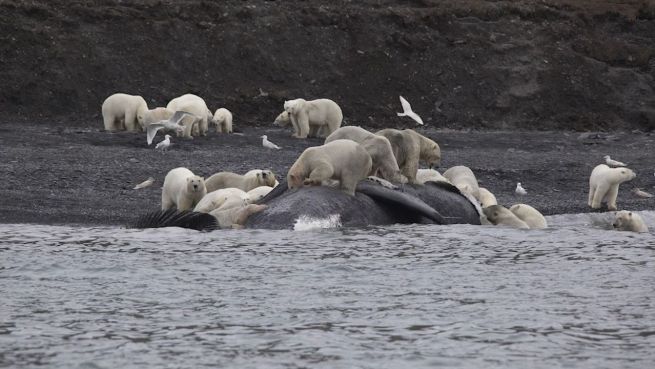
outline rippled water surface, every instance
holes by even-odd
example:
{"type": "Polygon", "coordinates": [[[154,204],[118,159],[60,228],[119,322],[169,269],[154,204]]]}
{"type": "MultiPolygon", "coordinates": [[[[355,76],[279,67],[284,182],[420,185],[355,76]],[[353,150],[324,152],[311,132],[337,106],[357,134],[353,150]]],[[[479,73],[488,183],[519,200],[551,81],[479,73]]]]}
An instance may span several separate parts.
{"type": "MultiPolygon", "coordinates": [[[[0,224],[0,367],[97,368],[197,368],[201,367],[244,368],[428,368],[440,366],[462,368],[650,368],[655,360],[655,241],[652,235],[603,230],[609,221],[602,214],[549,217],[552,229],[525,231],[475,226],[396,226],[380,228],[309,231],[220,231],[204,233],[179,229],[140,230],[0,224]]],[[[653,213],[645,214],[652,227],[653,213]]]]}

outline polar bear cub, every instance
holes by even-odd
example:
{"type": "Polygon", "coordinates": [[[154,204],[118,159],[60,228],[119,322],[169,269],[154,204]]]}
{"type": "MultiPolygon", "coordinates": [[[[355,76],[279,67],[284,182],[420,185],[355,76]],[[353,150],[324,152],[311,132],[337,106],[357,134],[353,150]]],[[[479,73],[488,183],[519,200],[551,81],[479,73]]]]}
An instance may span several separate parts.
{"type": "Polygon", "coordinates": [[[648,228],[643,220],[639,214],[632,212],[623,210],[619,211],[615,214],[615,219],[613,223],[613,227],[618,230],[621,231],[644,232],[648,232],[648,228]]]}
{"type": "Polygon", "coordinates": [[[465,166],[455,166],[450,168],[443,173],[443,176],[447,179],[462,192],[465,192],[473,196],[478,200],[480,196],[479,191],[479,185],[475,176],[471,169],[465,166]]]}
{"type": "Polygon", "coordinates": [[[130,95],[122,93],[116,93],[106,98],[102,105],[102,112],[104,127],[105,131],[115,131],[119,130],[136,131],[141,129],[144,125],[145,114],[148,110],[147,102],[141,96],[135,95],[130,95]]]}
{"type": "Polygon", "coordinates": [[[167,210],[174,207],[180,210],[190,210],[206,195],[206,189],[203,177],[194,175],[189,169],[182,167],[170,170],[167,174],[164,181],[162,192],[162,210],[167,210]]]}
{"type": "Polygon", "coordinates": [[[400,171],[389,140],[385,137],[374,134],[360,127],[354,126],[340,127],[326,138],[325,144],[340,139],[348,139],[358,143],[370,154],[372,161],[372,168],[369,176],[378,176],[386,180],[398,183],[406,183],[407,179],[400,171]]]}
{"type": "Polygon", "coordinates": [[[526,204],[516,204],[511,206],[509,210],[513,213],[520,219],[526,223],[531,229],[542,229],[548,227],[547,222],[545,218],[538,210],[531,206],[526,204]]]}
{"type": "Polygon", "coordinates": [[[185,127],[183,136],[188,138],[194,135],[200,135],[205,136],[208,130],[208,126],[211,115],[204,100],[199,96],[191,94],[185,94],[171,100],[165,107],[173,111],[185,111],[195,116],[195,120],[193,117],[185,117],[182,122],[185,127]]]}
{"type": "Polygon", "coordinates": [[[341,126],[343,118],[343,114],[341,108],[333,101],[329,99],[318,99],[308,101],[300,98],[293,100],[285,101],[284,105],[284,109],[288,114],[294,129],[292,137],[301,138],[307,138],[310,133],[317,137],[325,137],[329,135],[341,126]],[[311,131],[310,127],[315,127],[311,131]]]}
{"type": "Polygon", "coordinates": [[[618,194],[619,185],[624,182],[634,179],[636,175],[632,170],[624,167],[618,168],[611,168],[604,164],[600,164],[593,169],[589,180],[590,189],[588,199],[588,205],[595,210],[601,208],[601,202],[606,202],[609,210],[616,210],[617,206],[616,202],[618,194]]]}
{"type": "Polygon", "coordinates": [[[233,119],[233,115],[228,109],[224,108],[220,108],[215,111],[213,118],[213,123],[216,124],[216,131],[220,133],[232,133],[233,131],[232,125],[233,119]]]}
{"type": "Polygon", "coordinates": [[[339,139],[320,146],[307,148],[296,161],[289,170],[287,175],[288,189],[298,188],[304,185],[321,185],[332,180],[338,180],[341,191],[354,196],[356,186],[359,181],[366,178],[372,169],[372,160],[367,151],[359,144],[351,140],[339,139]]]}
{"type": "Polygon", "coordinates": [[[238,188],[246,192],[260,186],[269,186],[274,187],[276,182],[275,175],[272,171],[268,170],[255,169],[250,171],[243,175],[230,172],[220,172],[213,175],[207,179],[206,184],[208,191],[213,191],[224,188],[238,188]]]}
{"type": "Polygon", "coordinates": [[[485,188],[483,187],[479,187],[479,197],[477,198],[482,208],[487,207],[492,205],[496,205],[498,204],[495,195],[485,188]]]}
{"type": "Polygon", "coordinates": [[[232,199],[236,199],[245,205],[249,203],[247,193],[237,188],[225,188],[219,190],[213,191],[206,194],[197,204],[194,209],[195,212],[209,213],[214,210],[221,208],[232,199]]]}

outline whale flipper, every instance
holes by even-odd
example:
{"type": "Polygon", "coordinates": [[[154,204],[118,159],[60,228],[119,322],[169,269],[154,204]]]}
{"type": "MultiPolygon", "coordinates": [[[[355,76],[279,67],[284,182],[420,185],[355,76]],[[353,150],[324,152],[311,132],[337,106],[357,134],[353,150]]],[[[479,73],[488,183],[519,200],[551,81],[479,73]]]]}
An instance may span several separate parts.
{"type": "Polygon", "coordinates": [[[190,211],[180,211],[173,209],[161,210],[146,214],[138,218],[131,228],[149,228],[178,227],[192,229],[200,231],[209,231],[219,229],[219,225],[216,218],[209,214],[190,211]]]}

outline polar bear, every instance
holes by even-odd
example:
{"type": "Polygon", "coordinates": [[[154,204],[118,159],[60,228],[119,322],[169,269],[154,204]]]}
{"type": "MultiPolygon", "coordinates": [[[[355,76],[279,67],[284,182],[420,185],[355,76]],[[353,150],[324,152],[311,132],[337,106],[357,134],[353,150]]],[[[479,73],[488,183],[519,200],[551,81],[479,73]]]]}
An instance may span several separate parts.
{"type": "Polygon", "coordinates": [[[393,151],[402,174],[407,178],[409,183],[418,183],[416,179],[419,161],[424,161],[431,168],[440,164],[441,160],[441,152],[438,144],[432,140],[410,129],[401,130],[391,129],[383,129],[374,134],[384,136],[390,141],[393,151]]]}
{"type": "Polygon", "coordinates": [[[528,229],[530,228],[527,223],[520,219],[512,212],[506,208],[500,205],[493,205],[481,209],[489,222],[494,225],[499,225],[522,229],[528,229]]]}
{"type": "Polygon", "coordinates": [[[249,204],[242,206],[237,206],[226,209],[217,209],[209,213],[217,219],[220,228],[230,228],[239,229],[243,228],[249,216],[267,209],[267,205],[249,204]]]}
{"type": "Polygon", "coordinates": [[[180,210],[190,210],[205,196],[206,192],[205,182],[203,178],[195,175],[188,169],[183,167],[179,167],[169,171],[165,178],[162,190],[162,199],[161,210],[167,210],[174,207],[180,210]]]}
{"type": "Polygon", "coordinates": [[[523,221],[532,229],[542,229],[548,227],[547,222],[545,218],[538,210],[531,206],[526,204],[516,204],[511,206],[509,210],[516,215],[519,219],[523,221]]]}
{"type": "Polygon", "coordinates": [[[249,198],[246,192],[237,188],[225,188],[219,190],[213,191],[206,194],[197,204],[194,209],[195,212],[209,213],[214,210],[221,208],[225,203],[232,199],[237,199],[245,204],[249,203],[249,198]]]}
{"type": "Polygon", "coordinates": [[[447,179],[462,192],[465,192],[473,196],[478,200],[480,196],[479,191],[479,185],[475,176],[471,169],[465,166],[454,166],[445,171],[442,175],[447,179]]]}
{"type": "Polygon", "coordinates": [[[618,193],[619,185],[624,182],[634,179],[636,175],[632,170],[624,167],[618,168],[611,168],[604,164],[600,164],[593,169],[589,180],[590,189],[588,199],[588,205],[595,210],[601,208],[601,202],[606,202],[609,210],[616,210],[617,206],[616,202],[618,193]]]}
{"type": "Polygon", "coordinates": [[[185,117],[182,122],[185,127],[185,130],[183,136],[189,138],[193,135],[200,135],[205,136],[208,130],[208,126],[211,115],[204,100],[196,95],[190,94],[186,94],[173,99],[167,104],[166,108],[175,111],[184,111],[194,115],[195,119],[192,117],[185,117]]]}
{"type": "Polygon", "coordinates": [[[248,199],[250,203],[255,203],[257,202],[266,196],[269,192],[273,190],[273,186],[259,186],[247,192],[248,199]]]}
{"type": "MultiPolygon", "coordinates": [[[[291,124],[291,120],[288,111],[284,111],[278,115],[275,119],[274,124],[281,127],[285,127],[291,124]]],[[[316,125],[309,125],[309,133],[307,137],[320,137],[322,132],[322,126],[316,125]]],[[[294,130],[294,134],[296,133],[294,130]]]]}
{"type": "Polygon", "coordinates": [[[207,179],[206,184],[208,191],[214,191],[218,189],[233,187],[234,188],[238,188],[246,192],[260,186],[274,186],[276,181],[275,175],[272,171],[268,170],[255,169],[250,171],[243,175],[230,172],[220,172],[213,175],[207,179]]]}
{"type": "Polygon", "coordinates": [[[294,129],[294,133],[291,137],[302,138],[307,138],[310,133],[317,137],[325,137],[333,132],[341,126],[343,116],[341,108],[333,101],[329,99],[319,99],[307,101],[301,98],[296,100],[285,101],[284,107],[288,114],[294,129]],[[312,133],[309,128],[316,126],[312,133]]]}
{"type": "Polygon", "coordinates": [[[354,196],[356,186],[359,181],[366,178],[370,172],[372,167],[371,157],[363,147],[353,140],[334,140],[322,146],[307,148],[296,161],[289,170],[287,176],[288,188],[298,188],[304,185],[321,185],[330,180],[337,180],[342,191],[354,196]]]}
{"type": "Polygon", "coordinates": [[[233,131],[232,125],[233,119],[233,115],[228,109],[224,108],[219,108],[214,113],[212,122],[216,125],[216,131],[220,133],[232,133],[233,131]]]}
{"type": "Polygon", "coordinates": [[[622,210],[615,213],[615,219],[613,223],[613,227],[617,230],[621,231],[644,232],[648,232],[648,228],[643,220],[639,214],[633,212],[622,210]]]}
{"type": "Polygon", "coordinates": [[[416,179],[418,184],[424,184],[429,181],[434,182],[444,182],[449,183],[451,182],[436,170],[432,169],[418,169],[416,179]]]}
{"type": "Polygon", "coordinates": [[[372,168],[369,176],[377,176],[392,182],[401,183],[407,183],[407,178],[401,173],[393,152],[390,142],[386,137],[376,135],[360,127],[352,126],[340,127],[326,138],[325,144],[340,139],[349,139],[358,143],[368,152],[372,160],[372,168]]]}
{"type": "Polygon", "coordinates": [[[482,208],[487,207],[492,205],[496,205],[498,204],[495,195],[485,188],[483,187],[479,187],[479,197],[477,198],[482,208]]]}
{"type": "Polygon", "coordinates": [[[105,131],[115,131],[119,130],[136,131],[140,130],[144,125],[145,114],[148,110],[147,102],[141,96],[135,95],[130,95],[122,93],[116,93],[106,98],[102,105],[102,113],[105,131]]]}

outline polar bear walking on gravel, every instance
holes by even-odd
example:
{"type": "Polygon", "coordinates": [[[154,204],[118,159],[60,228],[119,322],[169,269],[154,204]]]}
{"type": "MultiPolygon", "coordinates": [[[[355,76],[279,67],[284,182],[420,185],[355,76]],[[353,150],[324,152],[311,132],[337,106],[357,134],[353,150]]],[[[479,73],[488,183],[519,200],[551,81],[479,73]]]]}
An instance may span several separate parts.
{"type": "Polygon", "coordinates": [[[135,95],[130,95],[122,93],[116,93],[106,98],[102,105],[102,112],[105,131],[115,131],[119,130],[136,131],[141,130],[144,125],[145,115],[148,110],[147,102],[141,96],[135,95]]]}
{"type": "Polygon", "coordinates": [[[233,131],[232,127],[233,117],[232,113],[228,109],[224,108],[220,108],[216,110],[213,116],[213,122],[216,126],[217,132],[221,133],[232,133],[233,131]]]}
{"type": "Polygon", "coordinates": [[[611,168],[603,163],[595,167],[592,172],[589,181],[590,189],[588,199],[588,205],[593,209],[599,209],[602,202],[606,202],[609,210],[616,210],[617,206],[616,202],[617,200],[619,185],[624,182],[634,179],[636,175],[632,170],[624,167],[618,168],[611,168]]]}
{"type": "Polygon", "coordinates": [[[179,167],[169,171],[165,178],[162,190],[162,202],[161,206],[162,210],[167,210],[174,207],[178,210],[190,210],[194,208],[206,194],[206,189],[203,177],[194,175],[189,169],[183,167],[179,167]]]}
{"type": "Polygon", "coordinates": [[[294,133],[291,137],[302,138],[307,138],[310,133],[314,136],[319,137],[326,137],[341,126],[343,118],[343,114],[341,108],[333,101],[329,99],[318,99],[308,101],[300,98],[298,99],[285,101],[284,106],[285,111],[288,112],[289,117],[294,129],[294,133]]]}
{"type": "Polygon", "coordinates": [[[211,113],[208,109],[204,99],[196,95],[190,94],[186,94],[173,99],[167,104],[166,108],[175,111],[184,111],[194,115],[195,119],[191,117],[184,117],[183,124],[185,127],[183,137],[189,138],[193,135],[199,135],[204,136],[207,134],[211,113]]]}

